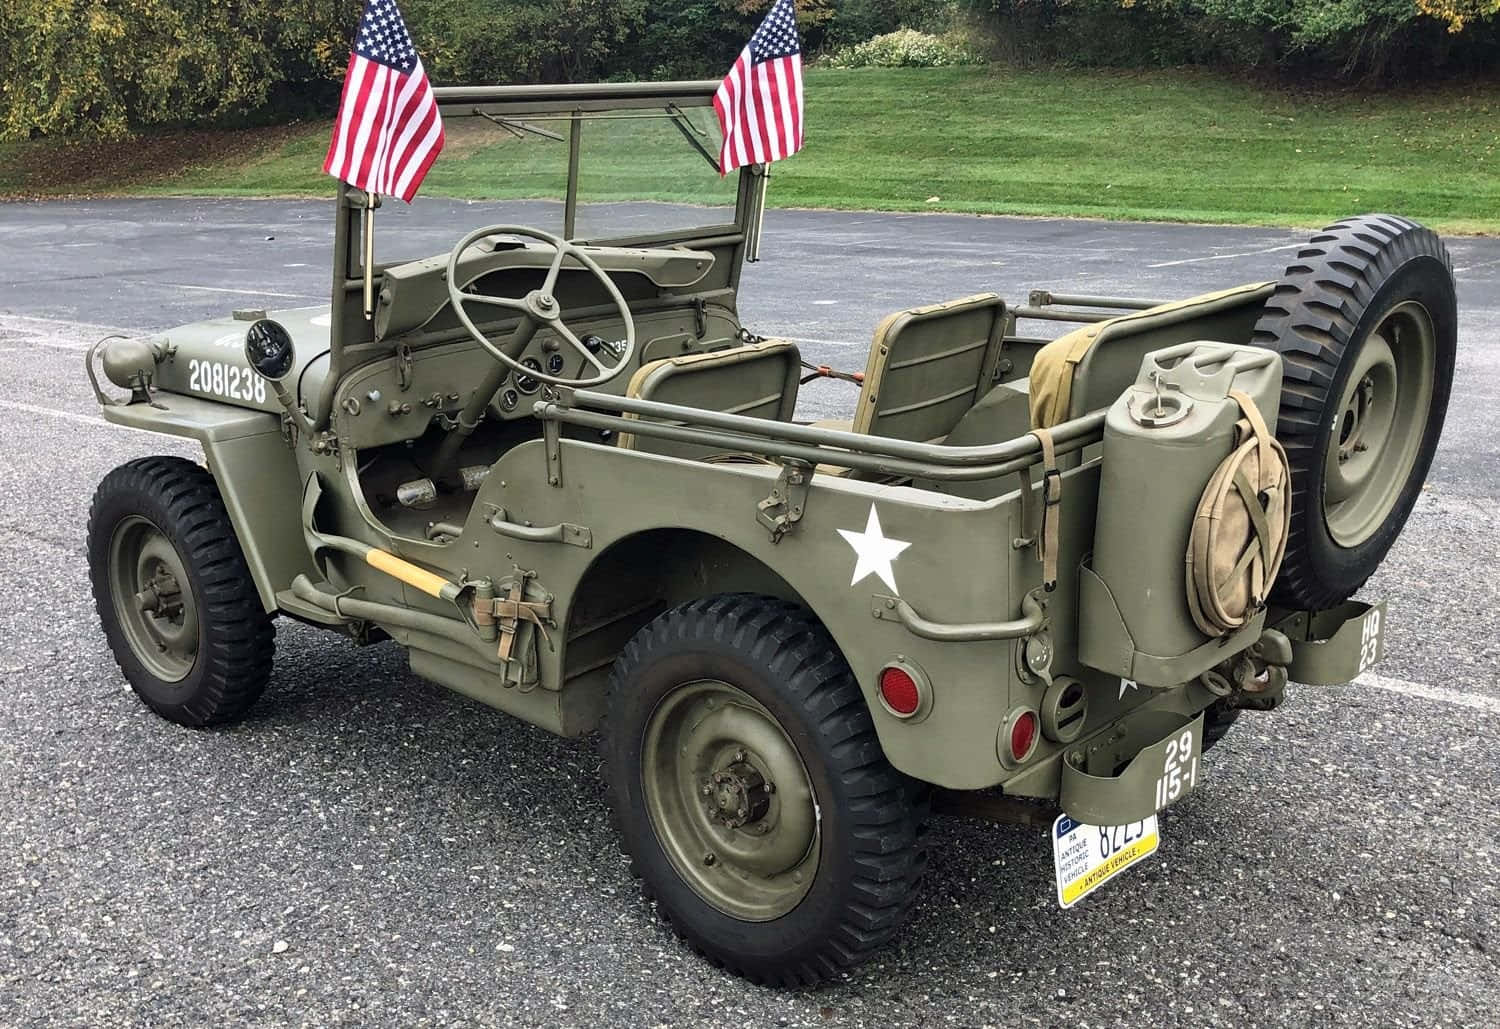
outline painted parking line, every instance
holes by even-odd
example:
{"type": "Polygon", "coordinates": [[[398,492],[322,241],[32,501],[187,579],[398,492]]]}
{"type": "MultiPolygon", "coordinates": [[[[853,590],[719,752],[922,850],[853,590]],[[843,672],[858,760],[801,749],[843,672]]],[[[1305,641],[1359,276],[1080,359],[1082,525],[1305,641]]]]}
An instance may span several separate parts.
{"type": "Polygon", "coordinates": [[[283,299],[318,300],[319,296],[308,294],[277,292],[266,290],[243,289],[191,284],[172,283],[143,280],[119,280],[126,283],[156,288],[180,290],[283,299]]]}
{"type": "Polygon", "coordinates": [[[1355,679],[1353,685],[1364,686],[1478,710],[1493,714],[1500,714],[1500,698],[1468,693],[1451,689],[1423,684],[1366,672],[1355,679]]]}
{"type": "Polygon", "coordinates": [[[825,346],[844,348],[848,347],[865,346],[866,344],[840,340],[799,337],[770,332],[767,337],[796,343],[825,346]]]}
{"type": "Polygon", "coordinates": [[[1301,243],[1293,243],[1249,251],[1184,259],[1155,263],[1148,265],[1149,269],[1156,269],[1261,255],[1299,249],[1307,244],[1301,243]]]}
{"type": "Polygon", "coordinates": [[[5,405],[9,409],[39,416],[54,418],[71,422],[99,427],[114,428],[126,428],[111,423],[98,416],[63,410],[46,408],[20,403],[12,402],[5,405]]]}

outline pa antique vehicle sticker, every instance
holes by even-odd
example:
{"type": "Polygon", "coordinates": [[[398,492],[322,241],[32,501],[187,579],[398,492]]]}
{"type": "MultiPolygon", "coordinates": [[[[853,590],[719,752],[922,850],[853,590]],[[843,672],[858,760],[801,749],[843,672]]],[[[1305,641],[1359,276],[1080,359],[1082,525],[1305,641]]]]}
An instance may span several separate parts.
{"type": "Polygon", "coordinates": [[[1062,908],[1067,909],[1132,865],[1156,852],[1159,844],[1158,820],[1156,815],[1122,826],[1095,826],[1077,822],[1065,814],[1059,816],[1053,824],[1052,838],[1058,902],[1062,908]]]}

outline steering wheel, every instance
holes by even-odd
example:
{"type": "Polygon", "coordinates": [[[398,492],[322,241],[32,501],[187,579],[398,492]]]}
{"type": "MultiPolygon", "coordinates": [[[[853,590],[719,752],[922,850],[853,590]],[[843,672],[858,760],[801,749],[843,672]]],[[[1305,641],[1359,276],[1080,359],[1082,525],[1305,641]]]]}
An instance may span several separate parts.
{"type": "Polygon", "coordinates": [[[462,238],[449,256],[446,278],[449,298],[460,322],[491,355],[518,374],[556,386],[586,388],[610,381],[629,367],[636,345],[635,327],[630,309],[610,276],[582,248],[542,230],[523,226],[499,225],[479,229],[462,238]],[[542,286],[521,298],[489,296],[470,291],[458,282],[458,264],[463,255],[481,239],[498,235],[517,236],[550,244],[557,249],[542,286]],[[564,261],[570,257],[595,276],[605,288],[616,307],[625,327],[625,344],[622,352],[609,351],[615,360],[607,365],[562,321],[562,310],[554,294],[564,261]],[[520,356],[539,328],[546,326],[596,370],[596,375],[576,378],[558,377],[526,365],[506,352],[507,348],[520,356]],[[505,343],[499,345],[478,328],[466,309],[465,303],[476,303],[518,312],[523,320],[505,343]]]}

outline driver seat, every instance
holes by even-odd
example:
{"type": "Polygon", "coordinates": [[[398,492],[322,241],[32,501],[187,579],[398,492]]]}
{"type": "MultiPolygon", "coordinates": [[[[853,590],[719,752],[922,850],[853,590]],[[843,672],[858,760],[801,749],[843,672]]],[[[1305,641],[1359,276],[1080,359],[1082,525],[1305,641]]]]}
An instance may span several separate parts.
{"type": "MultiPolygon", "coordinates": [[[[643,365],[632,377],[626,391],[626,397],[784,422],[792,420],[800,385],[800,352],[793,343],[783,340],[769,340],[725,350],[685,355],[653,361],[643,365]]],[[[616,446],[626,449],[699,461],[722,454],[717,448],[621,432],[616,446]]]]}

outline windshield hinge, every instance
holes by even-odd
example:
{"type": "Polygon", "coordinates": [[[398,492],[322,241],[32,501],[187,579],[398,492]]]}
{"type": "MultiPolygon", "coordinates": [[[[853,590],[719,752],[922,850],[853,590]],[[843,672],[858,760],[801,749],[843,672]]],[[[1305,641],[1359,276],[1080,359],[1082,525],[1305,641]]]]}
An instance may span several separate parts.
{"type": "Polygon", "coordinates": [[[688,142],[706,161],[717,172],[721,171],[719,157],[711,152],[700,137],[704,135],[688,118],[686,114],[677,105],[668,103],[666,110],[673,123],[688,142]]]}
{"type": "Polygon", "coordinates": [[[812,466],[806,462],[787,460],[769,496],[757,505],[757,520],[771,532],[771,542],[776,545],[803,518],[813,472],[812,466]]]}
{"type": "Polygon", "coordinates": [[[503,128],[512,133],[518,138],[523,138],[529,133],[558,142],[565,142],[565,138],[559,134],[527,122],[510,119],[484,112],[476,108],[473,113],[503,128]]]}

